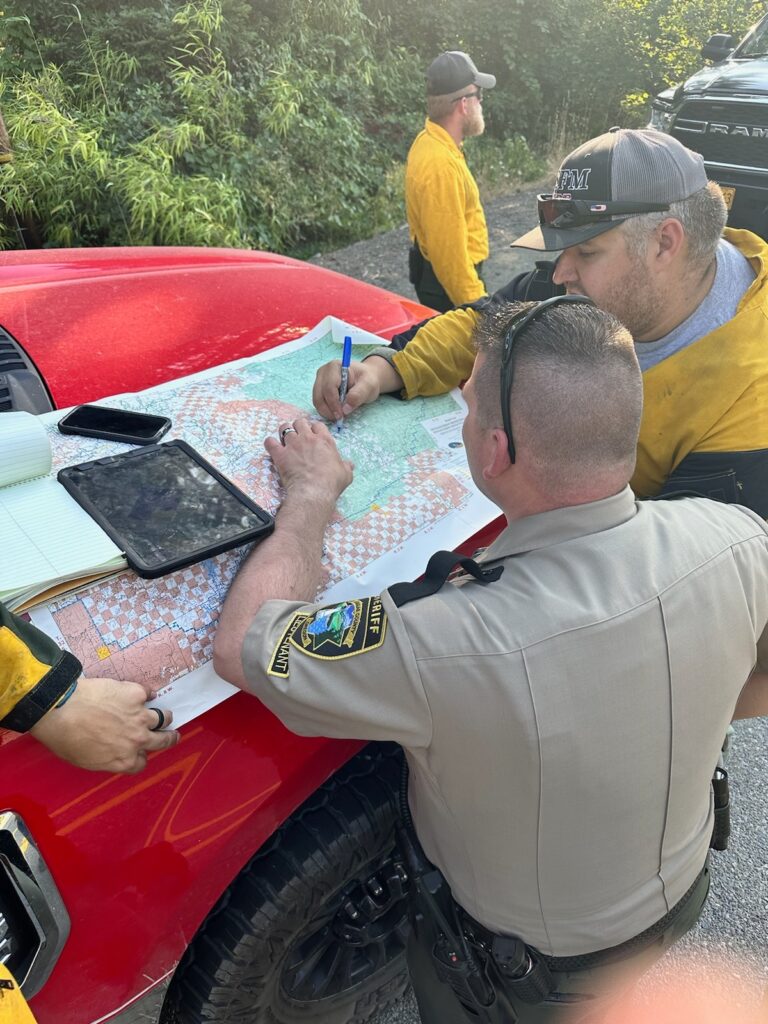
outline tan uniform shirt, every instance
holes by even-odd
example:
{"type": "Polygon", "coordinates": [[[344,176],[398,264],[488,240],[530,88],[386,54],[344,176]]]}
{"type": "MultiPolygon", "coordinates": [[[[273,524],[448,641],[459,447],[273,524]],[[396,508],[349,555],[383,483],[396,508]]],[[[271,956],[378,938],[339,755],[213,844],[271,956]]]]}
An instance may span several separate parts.
{"type": "Polygon", "coordinates": [[[488,232],[477,185],[466,163],[464,153],[447,131],[427,118],[424,130],[417,136],[409,152],[406,168],[405,188],[406,212],[412,239],[416,241],[424,257],[432,264],[435,274],[455,306],[481,298],[486,290],[475,269],[475,265],[485,260],[489,254],[488,232]]]}
{"type": "Polygon", "coordinates": [[[410,801],[419,836],[428,856],[443,870],[460,905],[493,930],[516,933],[550,955],[581,954],[625,941],[659,920],[684,894],[704,864],[712,828],[710,779],[740,690],[757,662],[768,671],[768,526],[753,513],[701,499],[636,503],[628,487],[616,496],[583,506],[556,510],[514,522],[484,554],[482,561],[501,561],[505,568],[499,582],[447,584],[435,595],[396,608],[389,596],[341,603],[329,610],[272,600],[259,611],[246,637],[242,657],[251,688],[292,729],[301,734],[396,740],[405,746],[411,767],[410,801]]]}

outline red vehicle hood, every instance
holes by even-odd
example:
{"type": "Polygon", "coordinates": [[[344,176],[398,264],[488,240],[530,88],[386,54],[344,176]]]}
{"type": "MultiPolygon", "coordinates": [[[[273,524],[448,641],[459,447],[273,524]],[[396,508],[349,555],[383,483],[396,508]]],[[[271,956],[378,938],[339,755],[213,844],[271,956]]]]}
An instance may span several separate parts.
{"type": "Polygon", "coordinates": [[[0,323],[24,348],[44,378],[56,405],[61,407],[147,387],[273,347],[305,333],[328,313],[387,337],[432,313],[417,303],[313,265],[267,253],[220,249],[126,247],[109,249],[14,251],[0,253],[0,323]]]}

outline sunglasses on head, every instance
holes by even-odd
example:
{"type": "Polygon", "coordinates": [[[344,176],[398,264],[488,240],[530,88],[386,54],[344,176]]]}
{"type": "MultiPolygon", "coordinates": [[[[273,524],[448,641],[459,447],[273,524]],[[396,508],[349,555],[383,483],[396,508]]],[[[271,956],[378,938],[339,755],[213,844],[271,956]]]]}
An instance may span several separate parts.
{"type": "Polygon", "coordinates": [[[508,441],[508,450],[511,463],[515,463],[516,453],[512,431],[510,400],[513,375],[513,353],[520,337],[533,321],[537,320],[547,311],[557,305],[575,303],[591,306],[596,304],[588,297],[580,295],[559,295],[542,301],[515,317],[506,330],[502,344],[500,383],[502,418],[503,427],[508,441]]]}
{"type": "Polygon", "coordinates": [[[581,199],[561,198],[553,194],[541,194],[537,196],[539,225],[560,229],[566,229],[610,220],[613,216],[657,212],[669,211],[669,204],[637,202],[602,202],[581,199]]]}

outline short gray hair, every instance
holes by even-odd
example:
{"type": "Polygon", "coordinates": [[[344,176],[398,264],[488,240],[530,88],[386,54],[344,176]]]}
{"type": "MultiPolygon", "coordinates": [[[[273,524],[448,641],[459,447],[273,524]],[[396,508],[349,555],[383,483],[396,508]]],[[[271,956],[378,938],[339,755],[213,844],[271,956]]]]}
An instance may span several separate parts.
{"type": "MultiPolygon", "coordinates": [[[[517,339],[513,357],[513,379],[510,398],[512,427],[516,446],[526,450],[526,458],[543,485],[550,491],[572,492],[593,478],[623,472],[627,481],[634,468],[642,404],[642,378],[630,334],[613,315],[587,304],[565,303],[551,307],[529,325],[517,339]]],[[[503,340],[514,318],[534,304],[508,303],[491,306],[476,325],[474,338],[477,351],[486,357],[473,377],[480,424],[487,428],[501,425],[500,375],[503,340]]]]}
{"type": "Polygon", "coordinates": [[[688,241],[688,252],[690,263],[707,265],[713,258],[727,219],[727,210],[720,186],[711,180],[706,186],[683,200],[672,203],[666,212],[644,214],[628,218],[621,227],[626,242],[627,250],[631,257],[639,258],[642,254],[649,235],[660,224],[667,218],[677,219],[683,227],[688,241]]]}

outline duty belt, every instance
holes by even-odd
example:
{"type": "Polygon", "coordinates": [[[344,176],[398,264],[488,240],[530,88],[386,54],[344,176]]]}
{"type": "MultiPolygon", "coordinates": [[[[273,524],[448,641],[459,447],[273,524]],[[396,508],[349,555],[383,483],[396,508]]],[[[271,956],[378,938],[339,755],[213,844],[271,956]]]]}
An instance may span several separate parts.
{"type": "MultiPolygon", "coordinates": [[[[594,968],[624,960],[643,950],[663,935],[672,924],[682,915],[693,898],[708,869],[708,856],[703,868],[681,899],[659,920],[639,934],[615,946],[585,954],[559,957],[546,955],[537,950],[537,954],[551,972],[575,972],[594,968]]],[[[470,941],[484,951],[491,951],[497,935],[475,920],[459,906],[459,912],[463,921],[465,934],[470,941]]]]}

